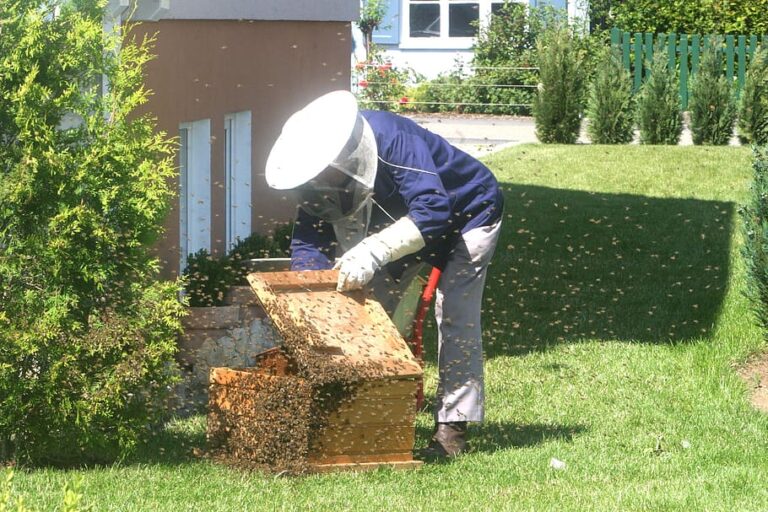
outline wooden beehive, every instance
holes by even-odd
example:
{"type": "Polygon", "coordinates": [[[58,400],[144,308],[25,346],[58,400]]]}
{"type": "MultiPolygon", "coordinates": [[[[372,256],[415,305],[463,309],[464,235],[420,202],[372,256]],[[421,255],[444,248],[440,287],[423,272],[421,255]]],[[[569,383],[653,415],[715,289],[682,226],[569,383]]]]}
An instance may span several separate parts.
{"type": "Polygon", "coordinates": [[[270,458],[300,460],[312,471],[376,468],[382,465],[404,468],[421,464],[412,458],[416,409],[414,397],[422,369],[379,303],[361,293],[336,293],[337,271],[293,272],[252,273],[248,279],[261,304],[284,340],[284,346],[258,355],[254,368],[241,369],[215,368],[211,370],[208,438],[212,445],[225,448],[239,457],[270,465],[270,458]],[[288,424],[270,428],[280,422],[288,424]]]}

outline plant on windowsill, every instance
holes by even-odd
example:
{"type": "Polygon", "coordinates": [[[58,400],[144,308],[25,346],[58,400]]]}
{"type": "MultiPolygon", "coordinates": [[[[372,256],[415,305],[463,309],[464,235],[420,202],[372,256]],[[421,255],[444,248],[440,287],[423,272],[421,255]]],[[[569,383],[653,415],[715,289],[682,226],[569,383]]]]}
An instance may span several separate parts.
{"type": "Polygon", "coordinates": [[[243,239],[238,240],[231,250],[228,255],[235,273],[235,285],[248,285],[246,277],[249,270],[248,260],[260,258],[286,258],[290,256],[290,243],[293,228],[291,224],[277,226],[272,235],[263,235],[255,232],[243,239]]]}
{"type": "Polygon", "coordinates": [[[228,291],[233,286],[247,285],[246,276],[249,270],[248,260],[259,258],[284,258],[290,256],[291,224],[279,225],[271,235],[253,233],[244,239],[240,239],[226,256],[220,257],[213,256],[207,250],[202,249],[188,257],[187,266],[183,272],[186,293],[190,307],[213,307],[225,305],[228,291]]]}
{"type": "Polygon", "coordinates": [[[188,256],[187,266],[183,272],[186,293],[190,307],[206,307],[223,305],[226,293],[230,286],[236,282],[236,271],[229,257],[216,257],[212,255],[204,248],[188,256]]]}

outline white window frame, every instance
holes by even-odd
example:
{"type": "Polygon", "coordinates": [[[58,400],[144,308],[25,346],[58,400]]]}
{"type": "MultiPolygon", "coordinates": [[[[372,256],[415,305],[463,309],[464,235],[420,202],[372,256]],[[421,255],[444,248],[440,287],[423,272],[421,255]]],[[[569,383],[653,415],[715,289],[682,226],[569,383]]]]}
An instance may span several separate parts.
{"type": "MultiPolygon", "coordinates": [[[[439,0],[435,2],[425,2],[421,0],[404,0],[401,15],[402,22],[400,28],[401,32],[400,36],[400,48],[405,49],[471,49],[476,41],[476,37],[449,37],[449,4],[466,3],[479,3],[479,20],[481,29],[486,26],[491,13],[492,3],[504,3],[500,0],[439,0]],[[412,3],[427,4],[425,3],[438,4],[440,8],[440,37],[410,37],[410,7],[412,3]]],[[[512,0],[526,5],[526,0],[512,0]]]]}
{"type": "Polygon", "coordinates": [[[226,188],[226,244],[227,250],[231,249],[239,239],[243,239],[251,234],[251,217],[252,207],[251,202],[252,192],[251,183],[252,179],[251,154],[252,138],[251,134],[252,118],[251,111],[236,112],[225,116],[225,177],[226,188]]]}
{"type": "Polygon", "coordinates": [[[185,269],[188,255],[203,249],[211,251],[211,123],[209,118],[185,123],[180,123],[179,128],[180,141],[179,148],[179,212],[180,226],[179,233],[180,273],[185,269]]]}

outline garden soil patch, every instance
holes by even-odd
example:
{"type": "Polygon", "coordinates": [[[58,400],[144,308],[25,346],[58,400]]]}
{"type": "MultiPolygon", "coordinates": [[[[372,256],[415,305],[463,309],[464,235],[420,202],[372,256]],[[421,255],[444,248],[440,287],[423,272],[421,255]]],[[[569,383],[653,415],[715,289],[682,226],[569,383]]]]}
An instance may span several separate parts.
{"type": "Polygon", "coordinates": [[[748,361],[738,372],[740,376],[744,379],[750,392],[750,399],[753,405],[758,409],[764,412],[768,413],[768,351],[748,361]]]}

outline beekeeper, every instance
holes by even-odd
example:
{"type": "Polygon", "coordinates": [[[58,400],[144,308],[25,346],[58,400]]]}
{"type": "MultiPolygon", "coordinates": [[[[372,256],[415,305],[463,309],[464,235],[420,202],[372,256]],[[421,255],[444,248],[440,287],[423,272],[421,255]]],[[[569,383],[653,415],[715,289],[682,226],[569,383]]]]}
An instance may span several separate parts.
{"type": "Polygon", "coordinates": [[[439,378],[435,411],[436,429],[424,456],[452,457],[466,450],[466,424],[484,420],[483,358],[481,335],[481,306],[486,273],[498,239],[502,217],[503,197],[496,179],[485,165],[405,117],[382,111],[359,111],[355,97],[348,91],[336,91],[321,96],[288,118],[268,157],[265,177],[270,187],[288,192],[300,204],[291,246],[292,270],[339,269],[338,291],[357,290],[367,285],[391,315],[409,281],[417,274],[423,262],[442,270],[436,293],[435,313],[438,329],[439,378]]]}

